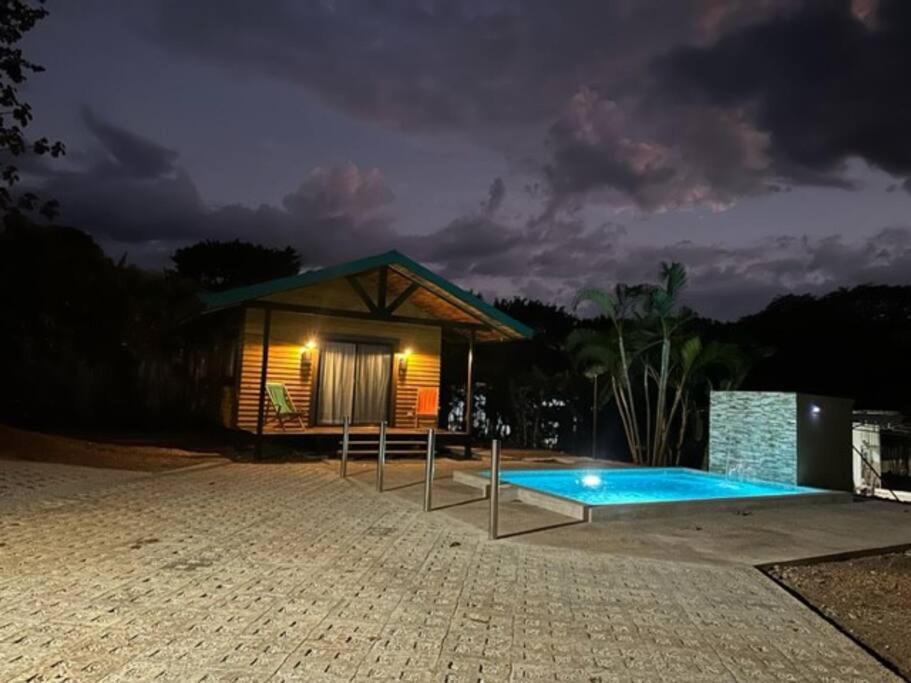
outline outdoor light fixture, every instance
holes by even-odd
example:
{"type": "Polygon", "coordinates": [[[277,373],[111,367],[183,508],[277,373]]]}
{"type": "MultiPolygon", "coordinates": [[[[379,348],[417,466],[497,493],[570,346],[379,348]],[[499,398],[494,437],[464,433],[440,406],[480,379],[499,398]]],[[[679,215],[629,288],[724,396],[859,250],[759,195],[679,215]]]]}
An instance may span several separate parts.
{"type": "Polygon", "coordinates": [[[302,361],[309,364],[312,360],[312,356],[314,351],[317,347],[316,340],[311,338],[304,344],[301,350],[301,357],[302,361]]]}
{"type": "Polygon", "coordinates": [[[820,415],[821,413],[821,408],[818,404],[813,404],[810,409],[811,415],[816,416],[820,415]]]}
{"type": "Polygon", "coordinates": [[[407,369],[408,361],[409,356],[413,353],[410,347],[406,347],[405,349],[398,354],[399,364],[399,372],[401,377],[404,377],[407,369]]]}

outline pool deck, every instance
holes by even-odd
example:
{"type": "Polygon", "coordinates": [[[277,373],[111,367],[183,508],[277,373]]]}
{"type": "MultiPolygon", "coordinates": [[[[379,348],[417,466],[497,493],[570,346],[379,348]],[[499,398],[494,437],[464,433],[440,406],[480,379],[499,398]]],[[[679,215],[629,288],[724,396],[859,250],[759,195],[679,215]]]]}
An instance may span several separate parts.
{"type": "MultiPolygon", "coordinates": [[[[844,537],[857,534],[868,544],[911,536],[909,517],[887,503],[832,506],[854,510],[833,517],[769,518],[764,515],[718,520],[717,527],[696,531],[693,522],[645,521],[599,525],[573,523],[541,532],[542,523],[567,523],[567,518],[519,503],[503,504],[503,532],[522,532],[503,541],[486,540],[486,504],[468,502],[477,493],[443,478],[435,489],[437,505],[451,507],[428,514],[420,512],[420,463],[393,463],[387,470],[388,492],[375,494],[368,463],[351,463],[360,473],[345,482],[325,463],[239,463],[153,475],[112,478],[106,470],[0,460],[0,562],[0,681],[351,681],[374,680],[469,682],[592,681],[627,683],[650,681],[784,681],[869,682],[898,680],[866,652],[754,568],[730,563],[731,558],[753,560],[741,550],[765,534],[766,551],[777,543],[788,556],[800,542],[810,542],[810,551],[851,545],[844,537]]],[[[467,464],[440,461],[440,475],[467,464]]]]}
{"type": "MultiPolygon", "coordinates": [[[[731,564],[760,565],[907,545],[911,545],[911,506],[875,499],[847,502],[839,495],[840,502],[779,507],[757,506],[737,506],[727,511],[689,512],[681,516],[603,520],[586,523],[570,516],[515,500],[501,499],[500,530],[507,541],[658,559],[731,564]]],[[[489,469],[489,461],[479,460],[468,463],[441,459],[438,463],[434,494],[435,514],[444,515],[486,531],[489,507],[480,489],[453,481],[453,473],[489,469]]],[[[390,492],[418,506],[423,495],[423,463],[398,461],[386,468],[385,483],[390,492]]],[[[365,485],[372,485],[375,469],[370,462],[353,462],[350,471],[365,485]]],[[[547,469],[574,465],[570,463],[525,462],[503,465],[547,469]]],[[[609,463],[599,462],[594,465],[610,467],[609,463]]]]}

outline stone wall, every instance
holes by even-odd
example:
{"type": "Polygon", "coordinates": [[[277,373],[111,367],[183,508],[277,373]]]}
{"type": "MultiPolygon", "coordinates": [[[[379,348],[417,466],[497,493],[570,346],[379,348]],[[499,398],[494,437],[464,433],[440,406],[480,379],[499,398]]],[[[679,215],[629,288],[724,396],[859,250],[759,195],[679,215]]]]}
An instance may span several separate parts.
{"type": "Polygon", "coordinates": [[[736,477],[751,478],[790,484],[797,484],[797,394],[774,392],[718,391],[711,394],[710,406],[709,471],[736,477]]]}

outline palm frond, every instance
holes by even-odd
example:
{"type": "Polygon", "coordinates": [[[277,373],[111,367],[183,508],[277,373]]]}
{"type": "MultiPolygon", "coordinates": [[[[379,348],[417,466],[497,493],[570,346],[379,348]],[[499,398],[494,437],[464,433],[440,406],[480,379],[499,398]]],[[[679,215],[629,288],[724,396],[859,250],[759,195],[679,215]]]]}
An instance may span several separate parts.
{"type": "Polygon", "coordinates": [[[613,320],[617,318],[618,302],[618,296],[597,288],[588,288],[579,291],[574,300],[572,308],[577,309],[582,303],[589,302],[594,303],[601,311],[604,315],[613,320]]]}

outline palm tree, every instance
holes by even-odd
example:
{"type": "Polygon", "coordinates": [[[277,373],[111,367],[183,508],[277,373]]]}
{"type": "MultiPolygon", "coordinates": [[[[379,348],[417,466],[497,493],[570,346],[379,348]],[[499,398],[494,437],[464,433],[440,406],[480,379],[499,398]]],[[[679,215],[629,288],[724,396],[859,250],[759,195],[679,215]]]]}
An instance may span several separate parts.
{"type": "Polygon", "coordinates": [[[576,306],[584,302],[593,302],[612,323],[608,330],[577,330],[568,337],[567,346],[580,370],[588,376],[608,375],[609,379],[607,398],[615,400],[633,462],[654,465],[679,464],[684,439],[697,402],[708,394],[697,390],[727,378],[728,382],[745,375],[746,360],[736,347],[715,343],[704,345],[698,336],[683,334],[693,315],[679,304],[680,295],[686,284],[686,271],[680,263],[661,263],[661,284],[618,285],[610,292],[594,289],[583,290],[577,295],[576,306]]]}

